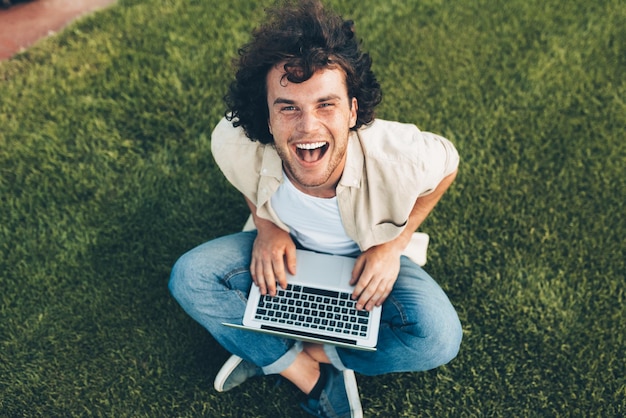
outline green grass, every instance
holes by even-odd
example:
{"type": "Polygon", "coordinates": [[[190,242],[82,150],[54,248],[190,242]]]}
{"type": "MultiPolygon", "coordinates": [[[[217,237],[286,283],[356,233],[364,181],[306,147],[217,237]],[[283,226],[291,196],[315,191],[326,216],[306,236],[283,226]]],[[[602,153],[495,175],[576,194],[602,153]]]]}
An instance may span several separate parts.
{"type": "MultiPolygon", "coordinates": [[[[300,396],[292,386],[266,378],[221,395],[212,390],[212,380],[228,353],[179,309],[166,291],[169,269],[180,253],[204,241],[239,229],[247,216],[245,203],[220,175],[210,155],[210,132],[224,111],[221,98],[233,72],[229,63],[262,15],[262,5],[247,1],[120,0],[116,6],[81,20],[0,66],[0,415],[10,417],[96,416],[127,417],[298,417],[300,396]]],[[[354,19],[386,93],[378,116],[410,122],[453,139],[463,159],[458,180],[422,228],[432,236],[427,268],[449,294],[464,324],[464,341],[459,356],[447,366],[429,372],[358,378],[366,416],[618,417],[626,414],[625,204],[626,188],[626,5],[618,0],[537,0],[415,1],[331,1],[343,15],[354,19]]]]}

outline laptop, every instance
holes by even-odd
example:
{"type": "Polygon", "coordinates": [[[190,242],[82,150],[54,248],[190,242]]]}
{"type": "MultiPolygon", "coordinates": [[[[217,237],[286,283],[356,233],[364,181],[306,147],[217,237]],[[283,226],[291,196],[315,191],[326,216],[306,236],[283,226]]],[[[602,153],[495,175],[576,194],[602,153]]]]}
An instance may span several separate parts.
{"type": "Polygon", "coordinates": [[[277,296],[261,295],[258,286],[252,284],[243,319],[243,325],[223,323],[227,326],[311,342],[336,345],[349,348],[374,351],[377,343],[382,307],[377,307],[369,312],[364,310],[356,311],[356,302],[350,298],[354,288],[349,283],[355,262],[355,258],[311,252],[297,249],[297,275],[287,274],[288,289],[277,288],[277,296]]]}

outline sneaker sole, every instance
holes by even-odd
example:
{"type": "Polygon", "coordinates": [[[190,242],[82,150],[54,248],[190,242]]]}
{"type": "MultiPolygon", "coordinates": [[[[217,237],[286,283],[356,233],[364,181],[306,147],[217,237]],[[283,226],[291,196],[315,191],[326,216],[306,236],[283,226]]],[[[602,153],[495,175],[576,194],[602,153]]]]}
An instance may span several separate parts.
{"type": "Polygon", "coordinates": [[[233,371],[243,360],[243,359],[235,355],[231,355],[231,357],[227,360],[219,371],[214,381],[214,387],[216,391],[221,392],[225,392],[224,388],[224,384],[229,376],[233,371]]]}
{"type": "Polygon", "coordinates": [[[363,418],[363,413],[359,395],[358,388],[354,371],[350,370],[344,370],[343,373],[344,383],[349,404],[350,405],[351,415],[352,418],[363,418]]]}

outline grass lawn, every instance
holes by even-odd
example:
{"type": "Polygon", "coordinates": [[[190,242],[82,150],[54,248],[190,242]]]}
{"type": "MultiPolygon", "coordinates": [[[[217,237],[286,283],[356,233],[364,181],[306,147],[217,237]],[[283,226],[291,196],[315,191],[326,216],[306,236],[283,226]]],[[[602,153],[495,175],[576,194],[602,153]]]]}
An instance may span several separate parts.
{"type": "MultiPolygon", "coordinates": [[[[210,154],[210,132],[223,113],[222,97],[233,72],[229,62],[261,17],[264,4],[245,0],[120,0],[115,6],[83,19],[0,66],[0,417],[104,416],[121,417],[298,417],[300,396],[293,386],[266,377],[222,395],[215,392],[211,381],[228,354],[173,302],[166,289],[171,264],[185,251],[205,241],[240,229],[248,214],[244,201],[222,177],[210,154]]],[[[626,267],[626,3],[619,0],[466,0],[452,3],[435,0],[337,0],[327,2],[355,22],[386,94],[377,116],[409,122],[452,139],[462,157],[459,178],[421,229],[431,235],[427,270],[440,282],[459,311],[465,338],[459,356],[448,365],[429,372],[358,378],[364,410],[367,417],[592,417],[617,417],[626,415],[626,304],[624,288],[626,267]]]]}

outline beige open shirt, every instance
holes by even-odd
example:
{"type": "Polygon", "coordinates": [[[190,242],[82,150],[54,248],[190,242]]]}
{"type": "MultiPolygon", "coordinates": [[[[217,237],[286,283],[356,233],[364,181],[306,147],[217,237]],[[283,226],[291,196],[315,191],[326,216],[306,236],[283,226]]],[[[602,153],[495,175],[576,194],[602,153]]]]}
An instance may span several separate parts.
{"type": "MultiPolygon", "coordinates": [[[[337,200],[342,221],[346,232],[359,246],[362,251],[394,239],[402,232],[417,198],[433,191],[442,179],[456,170],[459,162],[458,152],[449,140],[437,135],[421,131],[414,125],[377,119],[370,125],[350,134],[347,152],[347,160],[342,177],[337,187],[337,200]]],[[[257,207],[257,216],[270,220],[286,231],[290,230],[277,216],[271,206],[271,198],[283,180],[282,163],[272,144],[266,145],[249,139],[241,128],[235,128],[226,119],[222,119],[212,133],[212,154],[227,179],[257,207]]]]}

